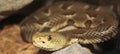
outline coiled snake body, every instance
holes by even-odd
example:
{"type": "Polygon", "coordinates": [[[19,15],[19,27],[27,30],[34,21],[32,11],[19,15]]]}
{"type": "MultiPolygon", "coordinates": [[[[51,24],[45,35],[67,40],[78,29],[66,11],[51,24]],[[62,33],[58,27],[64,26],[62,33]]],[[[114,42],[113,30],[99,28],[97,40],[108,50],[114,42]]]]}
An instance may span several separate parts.
{"type": "Polygon", "coordinates": [[[75,2],[66,1],[62,2],[57,2],[49,6],[44,6],[46,7],[41,8],[26,18],[21,24],[21,33],[23,37],[27,42],[31,42],[34,45],[42,49],[49,50],[47,51],[52,51],[60,49],[65,47],[73,43],[78,42],[82,44],[89,44],[103,42],[110,39],[116,35],[118,31],[118,21],[114,13],[111,11],[112,7],[113,6],[110,6],[110,10],[107,9],[105,9],[109,7],[101,6],[96,6],[85,3],[75,2]],[[67,27],[70,26],[74,27],[74,29],[72,29],[64,30],[64,27],[65,29],[67,27]],[[63,30],[63,31],[60,30],[63,29],[63,30]]]}

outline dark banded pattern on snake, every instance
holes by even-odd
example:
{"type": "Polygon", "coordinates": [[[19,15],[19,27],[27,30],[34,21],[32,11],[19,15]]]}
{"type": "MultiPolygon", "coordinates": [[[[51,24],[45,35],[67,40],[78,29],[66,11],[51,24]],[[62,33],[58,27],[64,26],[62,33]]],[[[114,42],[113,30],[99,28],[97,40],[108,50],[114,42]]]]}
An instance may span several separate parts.
{"type": "Polygon", "coordinates": [[[80,42],[80,44],[90,44],[103,42],[108,40],[112,38],[113,37],[115,37],[118,32],[118,21],[115,14],[113,12],[111,6],[107,9],[104,7],[100,6],[95,6],[90,4],[84,3],[65,1],[63,2],[57,2],[49,6],[41,8],[26,18],[21,24],[21,32],[23,37],[26,41],[31,42],[36,46],[40,48],[42,47],[43,48],[48,50],[49,51],[57,50],[69,45],[76,42],[80,42]],[[68,26],[72,26],[76,28],[77,29],[71,29],[58,32],[59,30],[63,29],[68,26]],[[51,40],[47,40],[50,39],[47,37],[51,36],[51,40]],[[59,40],[61,41],[56,41],[59,40]],[[44,31],[45,30],[47,31],[44,31]],[[41,39],[42,38],[44,39],[41,39]],[[53,38],[55,39],[52,39],[53,38]]]}

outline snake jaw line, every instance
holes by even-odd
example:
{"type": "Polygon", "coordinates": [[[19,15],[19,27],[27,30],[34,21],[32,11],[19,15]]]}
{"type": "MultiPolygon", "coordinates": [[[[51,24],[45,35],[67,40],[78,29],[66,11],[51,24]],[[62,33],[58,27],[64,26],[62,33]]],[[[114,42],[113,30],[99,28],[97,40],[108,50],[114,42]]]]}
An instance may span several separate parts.
{"type": "Polygon", "coordinates": [[[43,32],[45,33],[36,32],[36,35],[35,33],[32,39],[33,40],[33,44],[37,47],[45,49],[49,51],[52,51],[60,49],[64,47],[65,47],[65,46],[67,43],[66,44],[67,40],[63,35],[57,33],[53,33],[43,32]],[[51,37],[51,40],[49,40],[49,37],[51,37]],[[43,40],[44,42],[45,43],[42,42],[43,40]]]}

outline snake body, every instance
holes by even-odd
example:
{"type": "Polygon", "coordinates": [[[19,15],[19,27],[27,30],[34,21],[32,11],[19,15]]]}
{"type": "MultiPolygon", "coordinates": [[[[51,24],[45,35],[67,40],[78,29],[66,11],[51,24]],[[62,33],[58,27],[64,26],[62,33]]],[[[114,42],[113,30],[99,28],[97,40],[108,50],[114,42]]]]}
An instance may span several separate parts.
{"type": "Polygon", "coordinates": [[[116,16],[113,12],[112,10],[112,6],[108,9],[107,10],[105,6],[95,6],[90,4],[79,2],[67,1],[63,1],[65,2],[57,2],[49,6],[46,6],[41,8],[26,18],[21,24],[21,32],[23,39],[27,41],[28,42],[32,42],[33,44],[34,45],[42,49],[49,50],[47,51],[52,51],[60,49],[65,47],[73,43],[78,42],[82,44],[89,44],[98,43],[106,41],[110,39],[116,35],[118,31],[118,21],[116,16]],[[77,29],[71,29],[63,31],[57,32],[62,29],[63,29],[68,26],[72,26],[76,28],[77,29]]]}

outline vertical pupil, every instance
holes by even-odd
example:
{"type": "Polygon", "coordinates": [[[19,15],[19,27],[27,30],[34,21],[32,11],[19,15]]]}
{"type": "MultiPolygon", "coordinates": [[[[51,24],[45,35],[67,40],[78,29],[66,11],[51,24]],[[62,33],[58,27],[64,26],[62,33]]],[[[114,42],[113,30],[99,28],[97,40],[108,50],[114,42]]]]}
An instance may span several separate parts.
{"type": "Polygon", "coordinates": [[[48,41],[50,41],[52,38],[50,34],[48,37],[48,41]]]}
{"type": "Polygon", "coordinates": [[[45,43],[43,40],[42,43],[45,43]]]}

